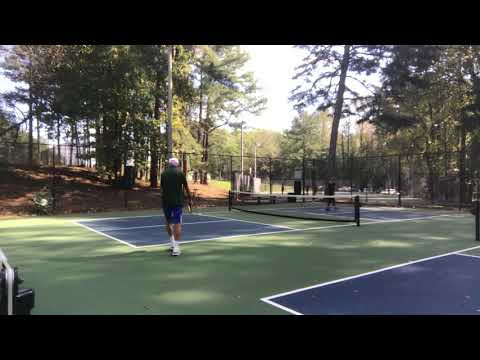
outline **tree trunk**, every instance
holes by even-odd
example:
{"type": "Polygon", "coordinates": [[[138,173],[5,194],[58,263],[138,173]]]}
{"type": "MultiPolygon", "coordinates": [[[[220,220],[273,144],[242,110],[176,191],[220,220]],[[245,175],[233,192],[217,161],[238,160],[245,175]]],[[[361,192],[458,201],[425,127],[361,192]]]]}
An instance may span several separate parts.
{"type": "Polygon", "coordinates": [[[338,91],[337,91],[332,127],[330,141],[329,154],[328,169],[330,177],[336,176],[336,148],[337,144],[338,130],[342,114],[343,105],[344,101],[344,95],[346,82],[346,78],[349,67],[350,57],[350,45],[344,45],[344,52],[341,64],[341,68],[338,91]]]}
{"type": "Polygon", "coordinates": [[[173,91],[173,59],[172,59],[175,48],[172,44],[168,48],[168,93],[167,116],[167,151],[169,160],[173,155],[173,99],[174,94],[173,91]]]}
{"type": "MultiPolygon", "coordinates": [[[[150,188],[158,188],[158,176],[159,160],[158,156],[159,150],[157,135],[159,137],[155,129],[153,129],[152,134],[150,141],[151,154],[150,169],[150,188]]],[[[157,74],[156,87],[156,92],[154,108],[154,119],[159,121],[160,117],[160,101],[161,101],[159,93],[161,79],[160,74],[157,74]]]]}
{"type": "Polygon", "coordinates": [[[199,110],[199,115],[197,133],[197,142],[200,143],[202,139],[202,125],[203,97],[203,71],[201,71],[200,76],[200,91],[199,110]]]}
{"type": "Polygon", "coordinates": [[[69,166],[72,166],[73,164],[73,156],[74,138],[74,127],[72,123],[71,126],[71,142],[70,147],[69,162],[69,166]]]}
{"type": "Polygon", "coordinates": [[[426,154],[426,159],[428,171],[427,183],[429,196],[432,203],[435,199],[434,182],[434,174],[435,174],[433,161],[432,159],[432,155],[429,153],[426,154]]]}
{"type": "Polygon", "coordinates": [[[472,172],[475,170],[479,173],[475,176],[480,176],[480,130],[477,130],[477,134],[476,134],[472,137],[471,150],[471,163],[470,168],[471,166],[472,172]]]}
{"type": "Polygon", "coordinates": [[[363,136],[364,126],[363,121],[360,126],[359,135],[359,155],[362,155],[363,153],[363,136]]]}
{"type": "Polygon", "coordinates": [[[37,115],[37,161],[40,162],[41,153],[40,144],[40,117],[41,116],[37,115]]]}
{"type": "Polygon", "coordinates": [[[80,142],[78,132],[78,128],[77,121],[75,121],[74,126],[75,134],[75,138],[76,156],[76,165],[78,166],[83,165],[83,158],[81,162],[80,159],[80,142]]]}
{"type": "Polygon", "coordinates": [[[33,117],[32,104],[32,100],[31,93],[29,93],[29,110],[28,115],[29,121],[28,119],[29,127],[29,133],[28,152],[28,160],[29,166],[33,166],[33,117]]]}
{"type": "Polygon", "coordinates": [[[100,121],[101,119],[101,115],[100,115],[96,117],[95,122],[95,168],[98,169],[101,167],[101,158],[100,156],[101,146],[103,143],[103,134],[101,131],[100,121]]]}
{"type": "Polygon", "coordinates": [[[465,191],[466,187],[465,180],[466,180],[465,173],[465,158],[466,136],[466,130],[464,122],[460,126],[460,146],[459,177],[459,200],[460,204],[463,204],[465,199],[465,191]]]}
{"type": "Polygon", "coordinates": [[[60,140],[60,119],[58,116],[57,121],[57,160],[60,164],[61,166],[61,157],[60,140]]]}
{"type": "Polygon", "coordinates": [[[342,165],[342,171],[346,170],[345,169],[345,142],[344,138],[345,138],[343,131],[341,134],[341,147],[342,165]]]}
{"type": "Polygon", "coordinates": [[[87,117],[84,130],[84,155],[86,155],[88,159],[88,167],[91,168],[91,164],[90,147],[90,131],[89,133],[90,125],[90,121],[87,117]]]}

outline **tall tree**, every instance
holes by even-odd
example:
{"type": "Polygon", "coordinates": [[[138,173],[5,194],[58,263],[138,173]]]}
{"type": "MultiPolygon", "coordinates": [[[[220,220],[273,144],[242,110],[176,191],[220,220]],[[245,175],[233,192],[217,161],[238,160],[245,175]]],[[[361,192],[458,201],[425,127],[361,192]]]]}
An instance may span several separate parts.
{"type": "Polygon", "coordinates": [[[203,49],[201,60],[198,70],[200,79],[199,88],[200,97],[199,116],[199,126],[201,137],[200,141],[204,150],[204,161],[208,161],[209,136],[215,129],[234,122],[236,118],[245,113],[258,115],[265,108],[266,99],[258,95],[258,87],[252,73],[243,70],[249,58],[248,54],[241,50],[239,46],[213,46],[209,49],[203,49]]]}
{"type": "Polygon", "coordinates": [[[295,108],[300,111],[312,105],[316,106],[317,110],[322,111],[333,108],[333,115],[330,140],[328,168],[330,176],[334,176],[336,172],[336,161],[338,130],[342,116],[352,114],[351,106],[360,101],[364,101],[367,96],[360,94],[359,90],[355,89],[356,84],[371,91],[368,84],[360,76],[369,76],[377,71],[386,50],[381,46],[370,46],[348,45],[341,46],[323,45],[303,45],[298,47],[305,50],[309,53],[304,59],[302,64],[298,66],[294,79],[300,79],[304,82],[293,90],[290,100],[295,103],[295,108]]]}

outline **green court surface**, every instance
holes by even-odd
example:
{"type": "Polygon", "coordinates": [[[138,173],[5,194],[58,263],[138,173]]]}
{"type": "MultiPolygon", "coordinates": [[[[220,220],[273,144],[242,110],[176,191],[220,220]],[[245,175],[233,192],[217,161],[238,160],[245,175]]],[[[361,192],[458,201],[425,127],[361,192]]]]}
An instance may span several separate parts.
{"type": "MultiPolygon", "coordinates": [[[[171,257],[164,246],[135,249],[79,226],[72,221],[92,217],[127,217],[152,214],[148,212],[136,212],[56,217],[38,217],[0,221],[0,246],[8,256],[11,264],[18,267],[25,282],[22,286],[34,288],[36,295],[35,314],[289,314],[260,300],[264,297],[423,258],[480,246],[474,239],[474,217],[465,213],[419,220],[364,223],[360,226],[330,222],[292,220],[216,209],[205,213],[240,219],[288,226],[297,230],[274,234],[250,235],[184,244],[182,257],[171,257]]],[[[480,255],[480,250],[472,250],[467,254],[480,255]]],[[[163,228],[156,228],[151,231],[164,232],[163,228]]]]}

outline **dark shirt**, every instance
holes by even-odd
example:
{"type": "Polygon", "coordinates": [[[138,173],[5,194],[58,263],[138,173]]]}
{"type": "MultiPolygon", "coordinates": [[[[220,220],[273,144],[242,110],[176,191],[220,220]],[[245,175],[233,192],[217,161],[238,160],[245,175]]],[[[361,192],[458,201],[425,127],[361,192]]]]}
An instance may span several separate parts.
{"type": "Polygon", "coordinates": [[[162,173],[161,177],[162,201],[163,207],[175,207],[184,205],[184,193],[187,188],[187,182],[185,174],[179,169],[173,167],[169,167],[162,173]]]}
{"type": "Polygon", "coordinates": [[[335,194],[335,190],[336,184],[334,182],[330,182],[326,184],[325,195],[333,195],[335,194]]]}

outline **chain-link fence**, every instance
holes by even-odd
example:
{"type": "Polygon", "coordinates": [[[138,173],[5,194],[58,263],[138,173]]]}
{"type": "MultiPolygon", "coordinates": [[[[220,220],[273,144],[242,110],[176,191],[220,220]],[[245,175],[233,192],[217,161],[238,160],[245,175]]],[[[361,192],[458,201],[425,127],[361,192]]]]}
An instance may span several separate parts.
{"type": "MultiPolygon", "coordinates": [[[[364,193],[375,195],[398,197],[400,202],[402,197],[422,199],[432,204],[448,204],[458,206],[472,202],[473,184],[479,179],[480,160],[467,151],[456,152],[390,155],[337,157],[335,179],[337,194],[364,193]]],[[[289,193],[297,191],[300,182],[300,194],[322,194],[329,177],[327,157],[311,159],[275,158],[218,154],[183,152],[175,152],[174,155],[180,160],[182,168],[191,182],[222,189],[269,193],[289,193]]],[[[1,143],[0,148],[0,163],[19,165],[28,165],[31,151],[33,165],[52,166],[79,166],[94,167],[96,163],[95,152],[93,148],[71,144],[62,144],[58,145],[34,143],[32,150],[26,143],[1,143]]],[[[137,179],[150,180],[151,172],[151,157],[135,164],[135,172],[137,179]]],[[[158,176],[164,170],[168,154],[158,153],[158,176]]]]}
{"type": "MultiPolygon", "coordinates": [[[[31,165],[52,166],[92,166],[92,157],[93,151],[84,146],[78,146],[70,144],[64,144],[56,145],[40,143],[33,143],[31,151],[32,161],[31,165]]],[[[4,163],[14,165],[30,165],[30,151],[28,143],[0,143],[0,163],[4,163]]]]}

